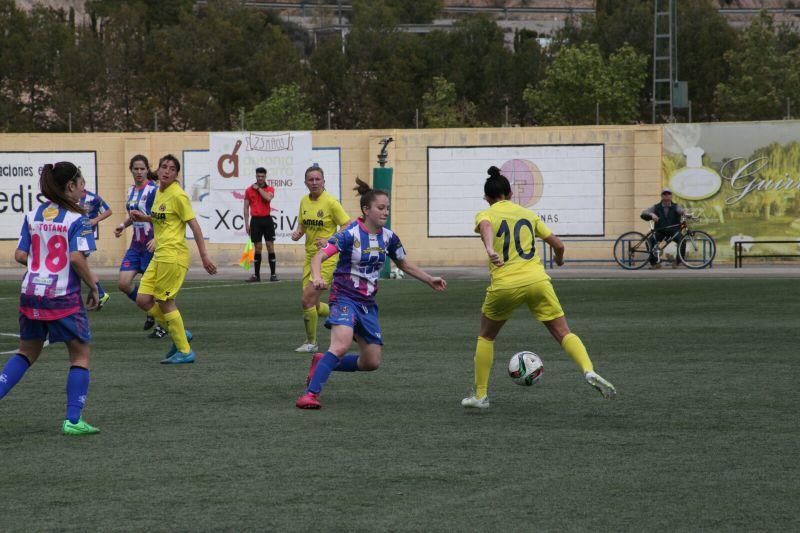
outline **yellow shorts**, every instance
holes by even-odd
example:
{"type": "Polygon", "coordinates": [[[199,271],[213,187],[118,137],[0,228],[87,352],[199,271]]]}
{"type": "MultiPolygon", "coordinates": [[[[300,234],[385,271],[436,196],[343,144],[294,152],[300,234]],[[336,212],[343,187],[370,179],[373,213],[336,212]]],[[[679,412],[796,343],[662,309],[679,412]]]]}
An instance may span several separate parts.
{"type": "Polygon", "coordinates": [[[157,300],[162,301],[174,299],[181,288],[188,269],[187,268],[176,264],[156,261],[151,261],[140,281],[139,289],[138,293],[152,295],[157,300]]]}
{"type": "MultiPolygon", "coordinates": [[[[322,277],[326,282],[329,288],[331,284],[333,276],[338,260],[338,254],[337,256],[329,258],[322,263],[322,269],[321,271],[322,277]]],[[[308,257],[304,264],[302,282],[302,288],[304,289],[311,281],[311,274],[310,265],[311,261],[308,257]]]]}
{"type": "Polygon", "coordinates": [[[500,321],[508,320],[519,305],[526,304],[533,315],[541,322],[550,321],[565,315],[549,279],[526,285],[526,286],[504,289],[487,290],[481,313],[491,320],[500,321]]]}

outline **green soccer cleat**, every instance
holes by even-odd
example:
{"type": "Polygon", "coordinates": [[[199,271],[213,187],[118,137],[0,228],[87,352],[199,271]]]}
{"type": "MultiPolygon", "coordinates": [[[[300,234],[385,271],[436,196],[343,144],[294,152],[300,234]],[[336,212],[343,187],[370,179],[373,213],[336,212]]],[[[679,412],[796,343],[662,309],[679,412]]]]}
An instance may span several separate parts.
{"type": "Polygon", "coordinates": [[[62,430],[63,435],[71,435],[75,436],[84,435],[88,435],[100,433],[100,429],[92,426],[86,422],[81,418],[74,424],[67,419],[63,421],[62,430]]]}
{"type": "Polygon", "coordinates": [[[99,299],[98,304],[96,308],[96,311],[100,311],[106,304],[110,299],[110,294],[106,293],[101,297],[99,299]]]}

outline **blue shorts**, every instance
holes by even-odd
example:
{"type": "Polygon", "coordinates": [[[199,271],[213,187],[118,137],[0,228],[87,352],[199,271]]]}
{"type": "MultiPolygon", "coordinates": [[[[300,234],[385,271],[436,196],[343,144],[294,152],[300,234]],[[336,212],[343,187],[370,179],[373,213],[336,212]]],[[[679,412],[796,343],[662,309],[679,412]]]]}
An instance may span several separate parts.
{"type": "Polygon", "coordinates": [[[68,342],[76,339],[83,343],[89,343],[91,336],[86,308],[82,308],[78,313],[56,320],[48,321],[30,319],[21,312],[19,316],[20,336],[22,340],[47,340],[51,343],[60,342],[68,342]]]}
{"type": "Polygon", "coordinates": [[[129,248],[122,260],[119,270],[122,271],[133,271],[144,274],[154,254],[144,249],[129,248]]]}
{"type": "Polygon", "coordinates": [[[330,304],[330,313],[325,323],[325,327],[330,329],[334,325],[343,325],[353,328],[354,334],[368,344],[383,345],[381,330],[378,320],[378,306],[375,304],[368,305],[355,303],[347,298],[338,298],[336,301],[330,304]]]}

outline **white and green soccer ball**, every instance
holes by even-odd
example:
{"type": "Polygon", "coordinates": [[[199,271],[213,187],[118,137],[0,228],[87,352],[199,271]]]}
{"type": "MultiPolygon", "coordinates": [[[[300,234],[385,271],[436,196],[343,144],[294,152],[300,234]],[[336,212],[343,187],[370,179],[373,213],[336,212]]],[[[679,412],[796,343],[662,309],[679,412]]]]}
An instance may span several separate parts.
{"type": "Polygon", "coordinates": [[[508,364],[508,374],[515,383],[522,386],[530,386],[535,384],[541,380],[544,369],[542,359],[536,354],[529,351],[522,351],[513,355],[508,364]]]}

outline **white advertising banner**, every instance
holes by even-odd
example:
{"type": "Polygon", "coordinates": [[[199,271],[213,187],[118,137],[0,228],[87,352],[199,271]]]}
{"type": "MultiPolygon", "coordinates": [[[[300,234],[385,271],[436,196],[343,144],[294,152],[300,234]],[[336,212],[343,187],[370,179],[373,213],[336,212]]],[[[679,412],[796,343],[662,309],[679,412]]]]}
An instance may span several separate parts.
{"type": "MultiPolygon", "coordinates": [[[[212,181],[209,170],[214,158],[210,151],[203,150],[183,151],[183,166],[184,188],[192,201],[192,205],[204,235],[210,242],[221,243],[246,243],[243,214],[244,190],[256,181],[254,169],[262,165],[255,165],[251,176],[241,189],[216,189],[212,187],[212,181]]],[[[297,225],[297,217],[300,199],[307,191],[304,182],[304,173],[307,167],[315,164],[322,168],[325,174],[326,188],[330,194],[341,200],[341,150],[337,148],[312,148],[309,162],[295,175],[277,177],[268,170],[267,184],[275,188],[275,196],[271,204],[271,214],[276,224],[276,244],[293,244],[290,237],[297,225]]]]}
{"type": "Polygon", "coordinates": [[[70,161],[79,167],[86,181],[86,189],[97,193],[97,175],[96,152],[92,151],[83,152],[0,152],[0,240],[18,240],[24,214],[47,200],[40,194],[39,181],[42,167],[48,163],[52,164],[61,161],[70,161]]]}
{"type": "Polygon", "coordinates": [[[433,237],[457,237],[474,236],[474,216],[489,206],[483,198],[483,188],[489,166],[497,166],[511,183],[513,201],[536,212],[558,236],[604,236],[604,145],[532,145],[528,146],[455,147],[428,147],[428,236],[433,237]]]}

